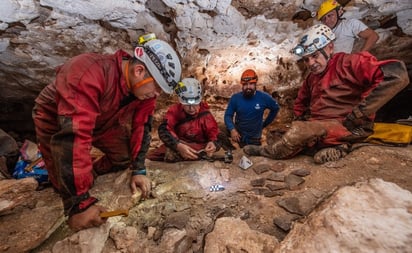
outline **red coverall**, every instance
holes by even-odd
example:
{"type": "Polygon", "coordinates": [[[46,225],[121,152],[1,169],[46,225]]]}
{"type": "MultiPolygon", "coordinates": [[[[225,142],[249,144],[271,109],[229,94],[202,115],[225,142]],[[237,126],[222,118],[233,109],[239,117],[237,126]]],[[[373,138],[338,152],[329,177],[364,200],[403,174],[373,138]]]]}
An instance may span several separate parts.
{"type": "Polygon", "coordinates": [[[158,132],[160,139],[165,143],[148,154],[147,158],[151,160],[163,161],[166,150],[166,147],[176,151],[176,147],[179,142],[185,143],[196,150],[204,149],[208,142],[215,142],[215,144],[218,148],[217,137],[219,132],[217,122],[209,110],[209,105],[205,102],[201,102],[199,112],[196,116],[192,117],[184,112],[183,105],[179,103],[171,106],[164,117],[163,122],[159,127],[158,132]]]}
{"type": "MultiPolygon", "coordinates": [[[[388,81],[394,79],[390,68],[386,67],[394,63],[400,66],[398,71],[403,71],[402,67],[399,61],[393,60],[379,61],[373,56],[367,52],[363,52],[355,54],[348,54],[340,53],[334,54],[328,63],[326,70],[320,75],[310,74],[304,82],[298,93],[294,106],[294,113],[298,118],[306,114],[309,116],[307,124],[313,124],[312,130],[320,125],[319,129],[326,129],[326,134],[325,138],[320,140],[319,147],[328,146],[341,144],[345,142],[341,138],[352,134],[342,123],[346,116],[357,108],[361,110],[373,121],[375,113],[379,106],[376,102],[380,101],[387,101],[402,88],[399,86],[406,84],[400,80],[395,80],[394,84],[389,83],[383,78],[388,76],[388,81]],[[365,99],[369,101],[365,103],[365,99]]],[[[303,132],[295,129],[293,132],[305,134],[303,132]]],[[[302,123],[296,124],[302,126],[302,123]]]]}
{"type": "Polygon", "coordinates": [[[88,192],[93,183],[93,167],[90,151],[93,145],[105,153],[104,159],[94,170],[99,174],[126,168],[132,165],[132,169],[144,169],[144,157],[148,149],[150,142],[151,119],[155,108],[155,98],[142,101],[138,100],[128,91],[122,71],[122,59],[130,59],[130,55],[120,49],[113,55],[84,54],[74,57],[58,68],[55,81],[44,88],[35,101],[33,116],[39,147],[45,162],[52,184],[59,192],[62,197],[66,214],[71,215],[81,212],[98,200],[90,196],[88,192]]]}

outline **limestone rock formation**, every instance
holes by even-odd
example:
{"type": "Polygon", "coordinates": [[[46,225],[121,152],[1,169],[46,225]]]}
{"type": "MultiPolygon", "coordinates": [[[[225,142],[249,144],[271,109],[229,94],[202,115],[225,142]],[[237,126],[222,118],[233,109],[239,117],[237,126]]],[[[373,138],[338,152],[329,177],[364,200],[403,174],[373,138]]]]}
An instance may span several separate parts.
{"type": "MultiPolygon", "coordinates": [[[[53,80],[55,68],[71,57],[84,52],[112,53],[119,48],[130,51],[140,35],[151,32],[174,45],[182,58],[183,68],[183,76],[194,76],[203,82],[206,87],[206,96],[210,100],[229,97],[232,93],[239,90],[238,81],[241,73],[245,68],[256,67],[262,89],[281,94],[299,85],[301,81],[302,71],[289,51],[296,43],[297,38],[303,29],[318,21],[310,17],[306,21],[292,19],[296,11],[304,9],[314,12],[322,0],[300,1],[294,2],[258,0],[249,1],[237,0],[201,0],[174,1],[164,0],[138,1],[129,0],[91,1],[77,0],[67,1],[39,0],[3,0],[0,4],[0,90],[0,128],[9,131],[32,131],[31,112],[34,99],[42,88],[53,80]]],[[[378,32],[381,38],[374,50],[379,58],[395,57],[406,61],[407,65],[411,65],[411,19],[412,3],[406,0],[398,0],[387,3],[383,0],[353,1],[346,4],[346,16],[362,19],[378,32]]]]}
{"type": "Polygon", "coordinates": [[[285,253],[290,252],[318,253],[339,252],[407,252],[411,250],[412,239],[410,235],[412,230],[412,193],[404,190],[394,184],[386,182],[380,179],[373,179],[368,182],[362,182],[352,186],[347,186],[340,189],[316,211],[311,214],[304,223],[296,223],[291,232],[286,238],[277,252],[285,253]]]}

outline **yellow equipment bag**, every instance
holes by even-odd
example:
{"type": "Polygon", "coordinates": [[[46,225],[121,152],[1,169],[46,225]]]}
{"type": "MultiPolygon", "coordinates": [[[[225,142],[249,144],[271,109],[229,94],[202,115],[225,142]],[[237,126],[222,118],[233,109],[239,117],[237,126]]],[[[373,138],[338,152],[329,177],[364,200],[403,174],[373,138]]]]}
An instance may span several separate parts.
{"type": "Polygon", "coordinates": [[[374,133],[367,138],[365,142],[368,142],[378,144],[390,144],[398,146],[405,146],[409,145],[412,141],[412,126],[393,123],[374,123],[374,133]]]}

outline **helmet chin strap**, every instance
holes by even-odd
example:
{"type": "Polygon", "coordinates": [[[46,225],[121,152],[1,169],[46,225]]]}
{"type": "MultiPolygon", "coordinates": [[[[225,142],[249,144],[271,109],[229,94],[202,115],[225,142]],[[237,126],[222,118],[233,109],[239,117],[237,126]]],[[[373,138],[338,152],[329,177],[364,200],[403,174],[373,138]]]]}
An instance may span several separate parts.
{"type": "Polygon", "coordinates": [[[127,88],[130,90],[128,91],[133,91],[133,90],[138,88],[144,85],[153,81],[155,80],[151,77],[146,78],[136,83],[131,86],[129,78],[129,67],[130,61],[127,61],[126,65],[126,69],[125,73],[127,88]]]}
{"type": "Polygon", "coordinates": [[[323,48],[321,49],[319,49],[319,50],[325,58],[327,60],[329,60],[330,57],[327,55],[323,48]]]}
{"type": "Polygon", "coordinates": [[[335,9],[337,17],[337,20],[335,24],[331,29],[333,30],[338,24],[342,19],[341,16],[343,15],[339,15],[339,13],[340,7],[339,7],[335,9]]]}
{"type": "Polygon", "coordinates": [[[130,60],[128,60],[126,64],[125,75],[127,87],[129,91],[131,91],[131,87],[129,79],[129,68],[130,60]]]}
{"type": "Polygon", "coordinates": [[[138,82],[134,84],[133,83],[132,90],[133,90],[138,88],[144,85],[154,81],[155,80],[151,77],[150,77],[143,79],[144,80],[138,82]]]}

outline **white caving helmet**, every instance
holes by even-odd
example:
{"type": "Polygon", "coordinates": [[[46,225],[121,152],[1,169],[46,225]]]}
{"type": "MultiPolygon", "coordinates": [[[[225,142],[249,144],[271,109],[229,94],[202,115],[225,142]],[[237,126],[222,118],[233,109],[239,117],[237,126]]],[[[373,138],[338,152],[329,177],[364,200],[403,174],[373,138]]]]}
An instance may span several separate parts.
{"type": "Polygon", "coordinates": [[[155,80],[157,82],[164,92],[169,94],[173,93],[174,89],[178,87],[178,82],[180,79],[182,70],[181,69],[181,64],[178,56],[174,49],[170,45],[164,41],[157,39],[154,34],[143,35],[139,40],[140,45],[135,48],[134,52],[134,56],[145,64],[148,70],[155,80]]]}
{"type": "Polygon", "coordinates": [[[292,49],[292,53],[300,57],[312,54],[318,50],[322,49],[336,38],[335,35],[329,27],[322,24],[318,24],[311,27],[303,33],[299,41],[299,43],[296,47],[292,49]]]}
{"type": "Polygon", "coordinates": [[[178,97],[181,104],[186,105],[199,105],[202,99],[202,89],[200,84],[199,81],[194,78],[186,78],[181,81],[186,89],[178,94],[178,97]]]}

